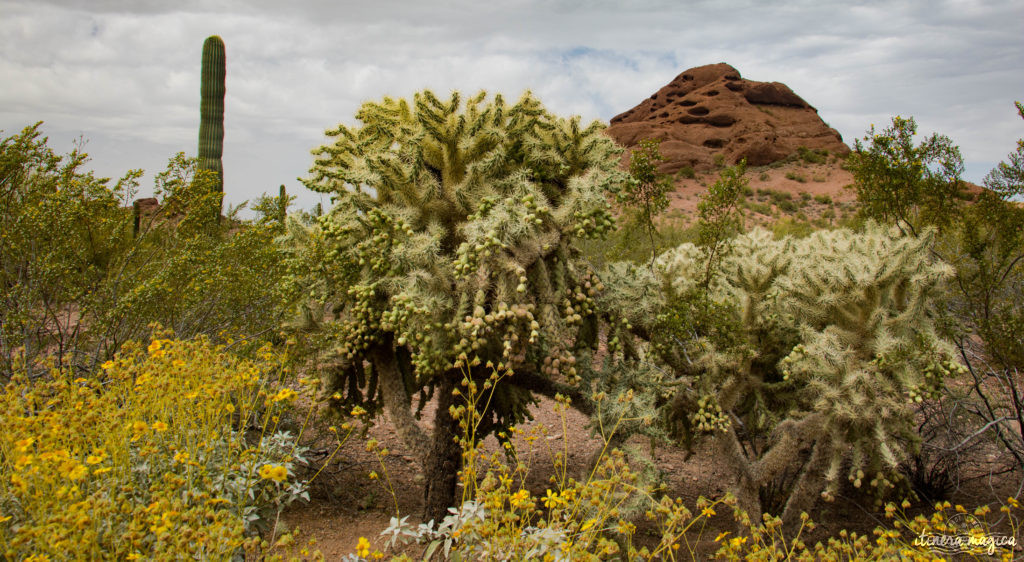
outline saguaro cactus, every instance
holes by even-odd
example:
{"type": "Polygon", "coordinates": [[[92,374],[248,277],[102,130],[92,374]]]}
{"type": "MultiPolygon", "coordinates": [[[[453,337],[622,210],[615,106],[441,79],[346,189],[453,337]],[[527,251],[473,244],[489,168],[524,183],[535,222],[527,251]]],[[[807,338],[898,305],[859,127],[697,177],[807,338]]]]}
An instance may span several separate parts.
{"type": "Polygon", "coordinates": [[[202,53],[201,82],[201,98],[200,111],[201,117],[198,148],[199,169],[213,171],[218,174],[217,190],[223,192],[223,176],[222,155],[223,151],[225,79],[226,71],[224,41],[218,36],[211,36],[205,40],[202,53]]]}

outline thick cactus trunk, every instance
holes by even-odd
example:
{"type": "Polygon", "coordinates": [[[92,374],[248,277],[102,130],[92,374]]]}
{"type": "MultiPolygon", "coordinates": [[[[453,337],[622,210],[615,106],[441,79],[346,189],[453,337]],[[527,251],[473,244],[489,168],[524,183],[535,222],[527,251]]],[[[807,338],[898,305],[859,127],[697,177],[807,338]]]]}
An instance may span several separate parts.
{"type": "Polygon", "coordinates": [[[202,55],[201,82],[201,102],[200,109],[201,117],[198,148],[199,169],[213,171],[218,174],[217,183],[218,191],[223,192],[223,170],[222,161],[224,130],[224,113],[225,79],[226,72],[224,43],[219,36],[210,36],[204,43],[202,55]]]}

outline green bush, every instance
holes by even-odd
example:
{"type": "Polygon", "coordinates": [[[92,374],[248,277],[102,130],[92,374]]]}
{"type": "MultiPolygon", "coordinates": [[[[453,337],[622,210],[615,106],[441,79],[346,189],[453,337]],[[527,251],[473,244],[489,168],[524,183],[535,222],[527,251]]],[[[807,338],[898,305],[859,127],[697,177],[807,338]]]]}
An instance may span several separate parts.
{"type": "Polygon", "coordinates": [[[696,177],[696,173],[693,167],[689,165],[683,165],[676,173],[677,178],[693,179],[696,177]]]}
{"type": "Polygon", "coordinates": [[[797,148],[797,154],[800,159],[806,163],[813,164],[824,164],[827,160],[829,155],[828,151],[822,149],[812,150],[802,146],[797,148]]]}
{"type": "Polygon", "coordinates": [[[163,200],[158,210],[135,220],[129,204],[135,195],[141,171],[132,170],[112,186],[83,169],[88,157],[77,151],[63,157],[49,149],[36,124],[0,142],[0,200],[10,203],[0,207],[0,282],[5,288],[0,301],[0,381],[12,376],[16,356],[30,378],[48,371],[43,360],[52,359],[58,368],[69,367],[88,373],[113,356],[123,342],[147,335],[151,322],[161,322],[183,338],[201,334],[216,338],[223,330],[240,335],[264,334],[278,325],[285,296],[280,282],[285,271],[272,240],[281,232],[280,226],[216,220],[221,199],[212,173],[196,171],[196,161],[180,154],[171,159],[167,170],[156,176],[156,192],[163,200]]]}

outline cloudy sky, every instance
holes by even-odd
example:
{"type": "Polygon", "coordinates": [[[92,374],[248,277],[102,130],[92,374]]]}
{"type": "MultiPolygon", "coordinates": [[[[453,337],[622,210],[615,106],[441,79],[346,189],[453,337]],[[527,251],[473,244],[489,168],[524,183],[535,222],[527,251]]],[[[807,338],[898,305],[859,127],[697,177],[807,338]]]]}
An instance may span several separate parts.
{"type": "Polygon", "coordinates": [[[605,120],[632,107],[689,67],[718,62],[732,63],[746,79],[785,82],[851,143],[872,123],[883,126],[896,114],[916,116],[922,132],[946,133],[963,149],[969,180],[978,181],[1024,137],[1024,122],[1016,116],[1012,101],[1024,99],[1024,2],[969,0],[930,1],[582,0],[441,1],[379,0],[367,3],[342,0],[135,0],[0,0],[0,128],[6,137],[41,119],[52,146],[66,152],[82,136],[98,174],[117,177],[129,168],[145,168],[144,195],[151,190],[152,177],[176,151],[195,154],[198,128],[200,50],[204,38],[215,33],[223,37],[228,51],[224,162],[226,200],[235,204],[286,184],[307,208],[322,196],[304,191],[297,179],[308,172],[311,150],[324,141],[323,130],[340,122],[351,123],[359,103],[385,95],[407,96],[420,89],[504,92],[513,97],[530,88],[553,112],[605,120]]]}

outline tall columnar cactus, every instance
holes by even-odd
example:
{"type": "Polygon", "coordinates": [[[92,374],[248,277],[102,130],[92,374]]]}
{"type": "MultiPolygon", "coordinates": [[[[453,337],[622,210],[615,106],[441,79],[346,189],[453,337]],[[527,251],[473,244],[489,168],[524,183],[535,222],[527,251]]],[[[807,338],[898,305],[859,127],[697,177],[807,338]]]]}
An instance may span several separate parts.
{"type": "Polygon", "coordinates": [[[218,36],[211,36],[206,39],[203,46],[201,76],[201,100],[200,111],[201,117],[198,148],[199,169],[212,171],[218,173],[217,184],[218,191],[223,191],[223,168],[222,163],[224,128],[224,106],[226,69],[225,60],[225,48],[223,40],[218,36]]]}

